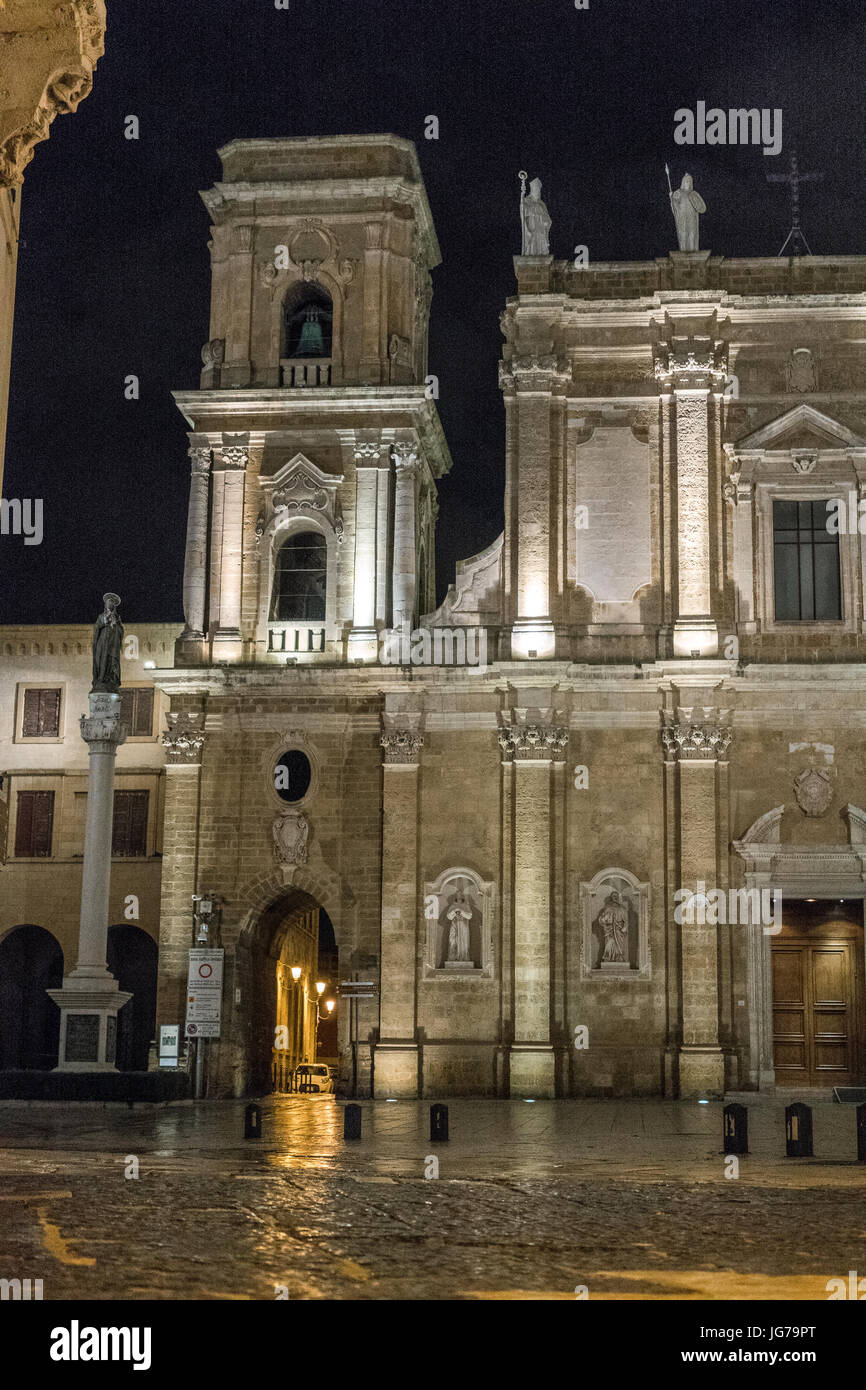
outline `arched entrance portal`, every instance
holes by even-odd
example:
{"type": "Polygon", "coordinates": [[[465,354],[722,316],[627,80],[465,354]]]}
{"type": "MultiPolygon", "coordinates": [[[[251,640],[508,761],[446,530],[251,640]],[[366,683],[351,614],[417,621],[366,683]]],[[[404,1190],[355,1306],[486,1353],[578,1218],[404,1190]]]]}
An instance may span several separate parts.
{"type": "Polygon", "coordinates": [[[120,991],[131,991],[132,997],[118,1014],[116,1065],[120,1071],[147,1071],[149,1047],[155,1033],[158,949],[152,937],[141,928],[129,923],[109,927],[107,946],[107,966],[118,980],[120,991]]]}
{"type": "Polygon", "coordinates": [[[290,1091],[295,1066],[316,1061],[320,997],[315,987],[318,980],[327,985],[320,998],[334,997],[336,982],[336,954],[323,949],[320,967],[319,942],[334,943],[333,929],[323,908],[311,894],[292,886],[253,921],[238,939],[235,976],[243,1000],[239,1063],[235,1078],[238,1093],[260,1095],[273,1091],[290,1091]]]}
{"type": "Polygon", "coordinates": [[[60,1010],[45,992],[50,988],[60,988],[63,980],[63,953],[58,941],[50,932],[38,926],[29,924],[16,927],[0,942],[0,1069],[53,1070],[58,1064],[60,1010]]]}

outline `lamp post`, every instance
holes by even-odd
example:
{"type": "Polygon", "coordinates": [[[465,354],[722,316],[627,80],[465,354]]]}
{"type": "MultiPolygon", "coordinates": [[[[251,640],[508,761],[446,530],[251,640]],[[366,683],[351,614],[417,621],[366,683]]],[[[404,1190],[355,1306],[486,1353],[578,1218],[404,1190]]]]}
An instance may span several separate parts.
{"type": "MultiPolygon", "coordinates": [[[[300,1011],[297,988],[295,994],[295,1015],[293,1031],[291,1086],[293,1092],[296,1088],[296,1078],[295,1074],[298,1063],[299,1055],[300,1027],[300,1011]]],[[[302,968],[294,965],[291,969],[291,975],[297,987],[302,974],[302,968]]]]}

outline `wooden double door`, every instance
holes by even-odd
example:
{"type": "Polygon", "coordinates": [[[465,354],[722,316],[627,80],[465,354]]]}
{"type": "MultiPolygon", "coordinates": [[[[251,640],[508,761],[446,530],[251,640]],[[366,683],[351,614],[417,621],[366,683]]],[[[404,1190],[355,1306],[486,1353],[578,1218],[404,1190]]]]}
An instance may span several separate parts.
{"type": "Polygon", "coordinates": [[[818,1087],[857,1084],[863,1082],[864,1046],[863,1007],[863,927],[829,904],[786,904],[784,930],[772,939],[773,1031],[775,1076],[777,1086],[818,1087]]]}

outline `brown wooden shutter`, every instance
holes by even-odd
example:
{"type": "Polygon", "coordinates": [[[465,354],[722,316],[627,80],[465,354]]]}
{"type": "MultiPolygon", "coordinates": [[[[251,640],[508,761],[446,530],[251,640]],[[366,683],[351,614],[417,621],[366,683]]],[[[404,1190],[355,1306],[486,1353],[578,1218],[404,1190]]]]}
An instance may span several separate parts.
{"type": "Polygon", "coordinates": [[[114,812],[112,846],[112,855],[122,857],[145,857],[147,852],[147,825],[149,793],[145,791],[116,791],[114,795],[114,812]]]}
{"type": "Polygon", "coordinates": [[[142,688],[132,687],[120,690],[121,700],[121,719],[126,726],[130,737],[142,736],[149,737],[152,733],[154,692],[152,688],[142,688]]]}
{"type": "Polygon", "coordinates": [[[22,791],[18,793],[15,857],[48,857],[51,853],[53,823],[54,791],[22,791]]]}
{"type": "Polygon", "coordinates": [[[24,695],[24,706],[22,722],[22,736],[26,738],[47,737],[59,737],[60,689],[27,689],[24,695]]]}

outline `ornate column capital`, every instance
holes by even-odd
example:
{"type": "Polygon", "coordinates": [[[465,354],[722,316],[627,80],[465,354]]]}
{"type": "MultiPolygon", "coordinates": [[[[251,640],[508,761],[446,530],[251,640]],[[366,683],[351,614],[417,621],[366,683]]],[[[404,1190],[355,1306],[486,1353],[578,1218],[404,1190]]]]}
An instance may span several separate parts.
{"type": "Polygon", "coordinates": [[[386,452],[386,447],[383,443],[375,441],[366,441],[354,444],[354,458],[357,466],[366,467],[375,467],[381,459],[382,454],[386,452]]]}
{"type": "Polygon", "coordinates": [[[127,739],[127,727],[121,723],[121,710],[120,697],[110,692],[91,692],[89,699],[90,714],[80,716],[80,729],[82,738],[89,745],[90,752],[101,753],[112,752],[127,739]]]}
{"type": "Polygon", "coordinates": [[[665,393],[678,390],[695,390],[718,391],[723,387],[727,376],[728,348],[723,340],[714,341],[710,339],[688,338],[659,343],[654,363],[654,374],[665,393]]]}
{"type": "Polygon", "coordinates": [[[419,462],[419,456],[416,445],[410,443],[398,442],[392,447],[391,456],[398,478],[410,478],[415,476],[418,470],[419,462]]]}
{"type": "Polygon", "coordinates": [[[249,459],[249,445],[245,443],[238,444],[223,444],[214,450],[214,467],[226,471],[241,471],[246,469],[249,459]]]}
{"type": "Polygon", "coordinates": [[[499,729],[498,740],[506,761],[547,761],[560,762],[565,761],[569,732],[567,727],[553,723],[521,723],[505,724],[499,729]]]}
{"type": "Polygon", "coordinates": [[[200,712],[181,711],[168,713],[165,718],[169,728],[162,734],[162,741],[166,751],[166,765],[196,765],[200,763],[204,741],[204,714],[200,712]]]}
{"type": "Polygon", "coordinates": [[[209,446],[191,446],[188,451],[190,462],[191,474],[201,476],[207,476],[211,468],[211,457],[212,451],[209,446]]]}
{"type": "Polygon", "coordinates": [[[661,731],[661,735],[666,761],[725,761],[732,737],[732,732],[729,721],[730,711],[713,707],[678,707],[675,712],[663,711],[664,724],[661,731]]]}
{"type": "Polygon", "coordinates": [[[390,765],[418,766],[424,742],[420,715],[396,715],[382,714],[382,730],[380,734],[380,745],[383,751],[383,764],[390,765]]]}
{"type": "Polygon", "coordinates": [[[51,124],[57,115],[74,112],[92,88],[93,74],[98,58],[103,54],[106,14],[104,0],[68,0],[63,5],[54,0],[6,0],[0,7],[0,186],[18,185],[38,143],[48,138],[51,124]]]}

